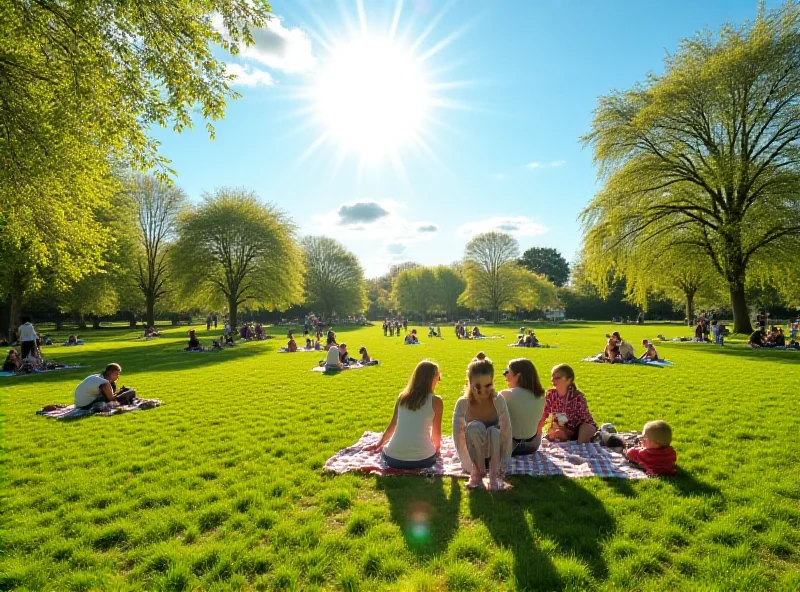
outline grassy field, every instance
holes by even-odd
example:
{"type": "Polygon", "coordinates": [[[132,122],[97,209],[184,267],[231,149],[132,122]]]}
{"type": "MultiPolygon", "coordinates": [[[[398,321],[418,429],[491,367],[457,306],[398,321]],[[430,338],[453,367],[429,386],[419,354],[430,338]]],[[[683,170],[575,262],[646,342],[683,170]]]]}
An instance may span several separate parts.
{"type": "MultiPolygon", "coordinates": [[[[343,328],[338,334],[354,351],[365,344],[381,366],[329,377],[308,371],[321,356],[313,354],[276,355],[284,340],[248,343],[220,353],[179,354],[187,328],[168,330],[162,338],[145,342],[128,329],[83,332],[85,347],[45,347],[47,358],[88,365],[87,369],[0,379],[2,423],[2,590],[317,590],[587,590],[800,590],[800,353],[748,350],[742,345],[662,344],[658,349],[676,365],[665,368],[579,363],[580,358],[601,350],[611,324],[564,324],[536,330],[541,340],[558,348],[530,350],[506,348],[517,331],[505,328],[506,340],[457,341],[448,329],[443,340],[425,338],[423,347],[403,347],[398,339],[383,338],[380,328],[343,328]],[[595,419],[638,430],[648,419],[663,418],[673,425],[681,476],[641,481],[551,478],[514,478],[511,492],[467,492],[463,481],[406,477],[325,476],[321,470],[326,459],[368,430],[381,431],[390,418],[393,401],[420,358],[438,361],[444,378],[437,390],[445,399],[445,433],[470,358],[482,348],[501,369],[512,356],[529,355],[546,381],[554,363],[572,363],[595,419]],[[113,360],[123,365],[122,383],[136,387],[141,396],[162,398],[164,407],[115,417],[56,422],[33,414],[44,403],[71,402],[75,383],[113,360]]],[[[678,325],[615,326],[628,341],[691,333],[678,325]]]]}

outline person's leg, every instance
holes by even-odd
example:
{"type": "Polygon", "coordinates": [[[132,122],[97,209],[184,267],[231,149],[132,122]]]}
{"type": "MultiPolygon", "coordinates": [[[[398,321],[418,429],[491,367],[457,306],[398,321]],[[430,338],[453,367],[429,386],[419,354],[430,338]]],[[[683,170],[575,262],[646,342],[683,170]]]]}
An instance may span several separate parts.
{"type": "Polygon", "coordinates": [[[33,341],[21,341],[21,353],[20,355],[22,359],[25,359],[31,352],[33,348],[33,341]]]}
{"type": "Polygon", "coordinates": [[[495,490],[500,488],[499,474],[500,458],[500,431],[498,427],[490,427],[487,431],[487,435],[489,459],[489,490],[495,490]]]}
{"type": "Polygon", "coordinates": [[[487,431],[485,425],[478,421],[472,421],[466,426],[465,433],[465,438],[468,454],[473,464],[473,468],[467,486],[471,488],[477,487],[480,485],[485,474],[485,461],[488,444],[487,439],[487,431]]]}
{"type": "Polygon", "coordinates": [[[597,427],[593,424],[583,423],[579,426],[577,437],[577,443],[589,443],[592,439],[597,431],[597,427]]]}

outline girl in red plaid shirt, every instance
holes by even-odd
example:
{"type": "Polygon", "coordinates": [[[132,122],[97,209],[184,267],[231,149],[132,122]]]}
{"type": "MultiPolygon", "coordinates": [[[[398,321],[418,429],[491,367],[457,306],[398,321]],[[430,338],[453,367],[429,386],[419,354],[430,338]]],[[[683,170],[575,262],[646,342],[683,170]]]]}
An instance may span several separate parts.
{"type": "Polygon", "coordinates": [[[539,426],[540,433],[548,417],[552,416],[554,422],[558,421],[568,440],[576,440],[580,443],[589,443],[596,432],[597,427],[593,418],[589,411],[585,397],[577,388],[574,383],[575,375],[574,370],[565,363],[554,366],[551,372],[551,382],[554,388],[547,390],[544,410],[539,426]]]}

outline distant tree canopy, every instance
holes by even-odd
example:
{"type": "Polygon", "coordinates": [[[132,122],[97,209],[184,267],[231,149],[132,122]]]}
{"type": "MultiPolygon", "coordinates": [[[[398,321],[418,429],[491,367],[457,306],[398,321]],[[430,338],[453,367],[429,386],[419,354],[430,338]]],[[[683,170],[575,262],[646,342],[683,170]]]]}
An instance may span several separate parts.
{"type": "Polygon", "coordinates": [[[327,319],[335,312],[339,314],[362,313],[367,307],[367,296],[363,270],[356,256],[335,240],[327,237],[305,237],[301,242],[305,260],[305,276],[306,304],[321,310],[327,319]]]}
{"type": "Polygon", "coordinates": [[[534,247],[525,251],[519,260],[519,264],[529,270],[546,278],[556,286],[559,287],[563,286],[568,282],[570,273],[569,264],[557,250],[553,248],[546,248],[534,247]]]}
{"type": "Polygon", "coordinates": [[[707,33],[682,42],[677,53],[666,58],[664,75],[650,75],[644,84],[600,98],[590,131],[582,140],[592,147],[604,186],[581,215],[585,231],[584,250],[592,264],[589,272],[599,277],[613,269],[626,277],[642,277],[654,272],[645,253],[659,254],[677,248],[692,251],[692,258],[710,273],[718,274],[728,289],[736,332],[750,332],[746,295],[747,275],[756,269],[777,271],[800,247],[800,35],[800,6],[789,3],[769,13],[762,6],[756,20],[737,28],[725,25],[716,39],[707,33]]]}

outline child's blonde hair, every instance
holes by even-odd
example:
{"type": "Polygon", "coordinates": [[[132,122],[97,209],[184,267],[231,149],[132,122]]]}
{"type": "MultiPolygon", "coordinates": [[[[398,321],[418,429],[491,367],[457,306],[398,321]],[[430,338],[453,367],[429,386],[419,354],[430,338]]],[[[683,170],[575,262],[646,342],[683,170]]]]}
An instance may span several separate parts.
{"type": "Polygon", "coordinates": [[[670,446],[672,439],[672,429],[664,420],[657,420],[645,423],[643,430],[643,436],[649,440],[662,446],[670,446]]]}

